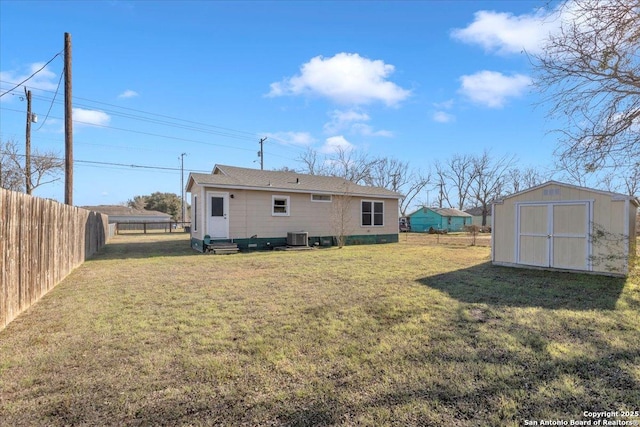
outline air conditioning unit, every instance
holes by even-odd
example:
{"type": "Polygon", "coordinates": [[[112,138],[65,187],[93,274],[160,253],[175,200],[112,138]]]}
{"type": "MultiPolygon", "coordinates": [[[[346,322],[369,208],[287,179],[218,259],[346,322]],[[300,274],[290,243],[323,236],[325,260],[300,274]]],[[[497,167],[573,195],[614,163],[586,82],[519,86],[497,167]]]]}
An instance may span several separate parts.
{"type": "Polygon", "coordinates": [[[308,246],[308,232],[287,232],[287,245],[292,246],[308,246]]]}

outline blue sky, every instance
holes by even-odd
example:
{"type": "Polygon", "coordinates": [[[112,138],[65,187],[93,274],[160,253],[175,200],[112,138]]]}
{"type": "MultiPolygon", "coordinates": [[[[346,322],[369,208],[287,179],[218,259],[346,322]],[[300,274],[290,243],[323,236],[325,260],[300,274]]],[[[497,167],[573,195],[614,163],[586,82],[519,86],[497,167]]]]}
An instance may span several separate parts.
{"type": "MultiPolygon", "coordinates": [[[[479,154],[488,149],[493,156],[515,155],[521,167],[552,168],[556,139],[549,131],[553,128],[530,85],[532,70],[523,49],[534,53],[548,28],[540,22],[551,11],[542,9],[547,1],[421,1],[401,2],[257,1],[218,2],[122,1],[0,1],[0,93],[4,93],[63,50],[64,32],[72,34],[74,117],[74,205],[118,204],[155,191],[180,193],[180,154],[184,155],[185,182],[188,171],[208,172],[217,164],[259,168],[259,138],[265,137],[264,169],[302,166],[296,159],[309,148],[328,154],[337,147],[408,161],[414,169],[428,170],[435,159],[445,159],[454,154],[479,154]]],[[[25,84],[34,94],[32,109],[40,119],[32,128],[32,147],[64,155],[63,86],[52,102],[64,66],[61,55],[25,84]]],[[[24,142],[26,101],[21,100],[22,87],[0,98],[0,139],[24,142]]],[[[36,190],[35,195],[64,201],[64,178],[36,190]]]]}

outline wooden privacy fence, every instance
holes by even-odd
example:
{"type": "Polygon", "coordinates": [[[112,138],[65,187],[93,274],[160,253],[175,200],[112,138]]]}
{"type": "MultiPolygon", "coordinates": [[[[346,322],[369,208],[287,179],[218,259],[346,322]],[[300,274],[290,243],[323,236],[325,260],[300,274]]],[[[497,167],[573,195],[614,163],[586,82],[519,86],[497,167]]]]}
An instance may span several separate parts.
{"type": "Polygon", "coordinates": [[[0,188],[0,330],[49,291],[72,271],[100,249],[106,242],[108,235],[108,219],[106,215],[0,188]]]}

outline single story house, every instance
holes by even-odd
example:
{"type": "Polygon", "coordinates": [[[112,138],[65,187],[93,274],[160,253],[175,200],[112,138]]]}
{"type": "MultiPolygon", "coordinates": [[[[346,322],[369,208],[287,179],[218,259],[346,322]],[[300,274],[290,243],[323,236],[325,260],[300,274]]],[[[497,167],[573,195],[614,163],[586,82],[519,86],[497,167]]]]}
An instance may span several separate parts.
{"type": "MultiPolygon", "coordinates": [[[[482,228],[483,224],[483,210],[482,206],[478,206],[470,209],[465,210],[464,212],[472,216],[471,225],[476,225],[482,228]]],[[[488,211],[486,214],[486,220],[485,227],[491,226],[491,206],[486,207],[488,211]]]]}
{"type": "Polygon", "coordinates": [[[294,238],[297,244],[314,245],[333,245],[340,237],[347,244],[398,242],[399,193],[382,188],[358,185],[338,177],[301,174],[293,172],[259,170],[221,165],[216,165],[211,174],[190,173],[185,191],[191,193],[191,247],[202,252],[206,246],[205,240],[234,242],[241,249],[262,249],[286,245],[294,238]]]}
{"type": "Polygon", "coordinates": [[[429,232],[430,229],[437,230],[444,230],[451,232],[462,231],[466,225],[471,225],[472,220],[472,216],[457,209],[451,208],[423,207],[409,214],[411,227],[411,231],[418,232],[429,232]]]}
{"type": "Polygon", "coordinates": [[[161,212],[134,208],[118,205],[99,205],[97,206],[83,206],[82,208],[108,215],[109,223],[113,223],[160,222],[167,223],[171,221],[171,215],[161,212]]]}
{"type": "Polygon", "coordinates": [[[630,258],[635,255],[636,231],[636,213],[639,205],[638,200],[627,195],[593,189],[552,181],[542,184],[497,200],[492,207],[492,262],[497,265],[535,267],[590,272],[611,275],[625,275],[629,272],[630,258]]]}

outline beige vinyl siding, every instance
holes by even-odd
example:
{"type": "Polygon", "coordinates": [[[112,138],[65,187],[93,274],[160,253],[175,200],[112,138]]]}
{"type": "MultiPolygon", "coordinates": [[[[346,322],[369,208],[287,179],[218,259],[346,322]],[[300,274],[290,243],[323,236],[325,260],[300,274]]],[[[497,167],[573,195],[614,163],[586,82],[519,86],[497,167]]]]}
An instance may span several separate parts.
{"type": "Polygon", "coordinates": [[[510,203],[496,204],[493,206],[492,221],[492,257],[495,262],[510,263],[516,263],[515,254],[516,256],[515,243],[515,226],[516,222],[515,213],[515,203],[510,203]]]}
{"type": "MultiPolygon", "coordinates": [[[[630,241],[625,232],[626,227],[625,214],[625,201],[619,200],[594,206],[594,227],[598,227],[605,230],[605,236],[595,237],[592,247],[593,267],[594,271],[617,271],[626,272],[627,262],[622,255],[628,253],[630,241]],[[609,255],[615,255],[614,259],[609,255]]],[[[595,228],[594,233],[598,231],[595,228]]]]}
{"type": "Polygon", "coordinates": [[[191,237],[201,240],[204,238],[206,225],[206,199],[203,188],[195,184],[191,187],[191,203],[193,211],[192,214],[192,218],[197,218],[198,223],[196,227],[194,222],[191,227],[191,237]],[[193,206],[194,196],[197,196],[197,207],[193,206]],[[194,211],[197,208],[197,213],[194,211]]]}
{"type": "MultiPolygon", "coordinates": [[[[344,200],[343,196],[333,196],[331,202],[318,203],[311,201],[310,193],[289,193],[247,190],[225,190],[234,196],[229,202],[230,238],[246,238],[256,235],[261,238],[268,237],[286,237],[288,232],[299,231],[306,231],[311,236],[324,236],[336,234],[336,229],[333,225],[337,220],[337,213],[344,200]],[[281,196],[285,195],[289,197],[290,205],[290,216],[272,216],[272,199],[274,195],[281,196]]],[[[364,227],[360,225],[361,218],[360,205],[362,198],[352,197],[346,202],[348,206],[348,212],[345,231],[350,235],[375,234],[391,234],[398,233],[398,199],[384,199],[366,198],[366,200],[382,201],[384,205],[384,226],[364,227]]],[[[207,187],[208,191],[217,190],[207,187]]]]}
{"type": "Polygon", "coordinates": [[[629,230],[635,227],[635,204],[623,199],[618,201],[611,194],[552,183],[547,185],[509,197],[493,206],[492,260],[498,264],[543,265],[548,262],[545,257],[546,238],[535,238],[536,233],[543,235],[546,229],[548,218],[553,218],[551,234],[553,251],[550,255],[550,263],[557,268],[584,270],[606,273],[627,273],[627,262],[619,255],[629,253],[634,239],[629,239],[629,230]],[[598,237],[597,230],[604,230],[604,235],[598,237]],[[546,216],[547,209],[552,209],[550,216],[546,216]],[[520,223],[518,224],[518,206],[520,210],[520,223]]]}

